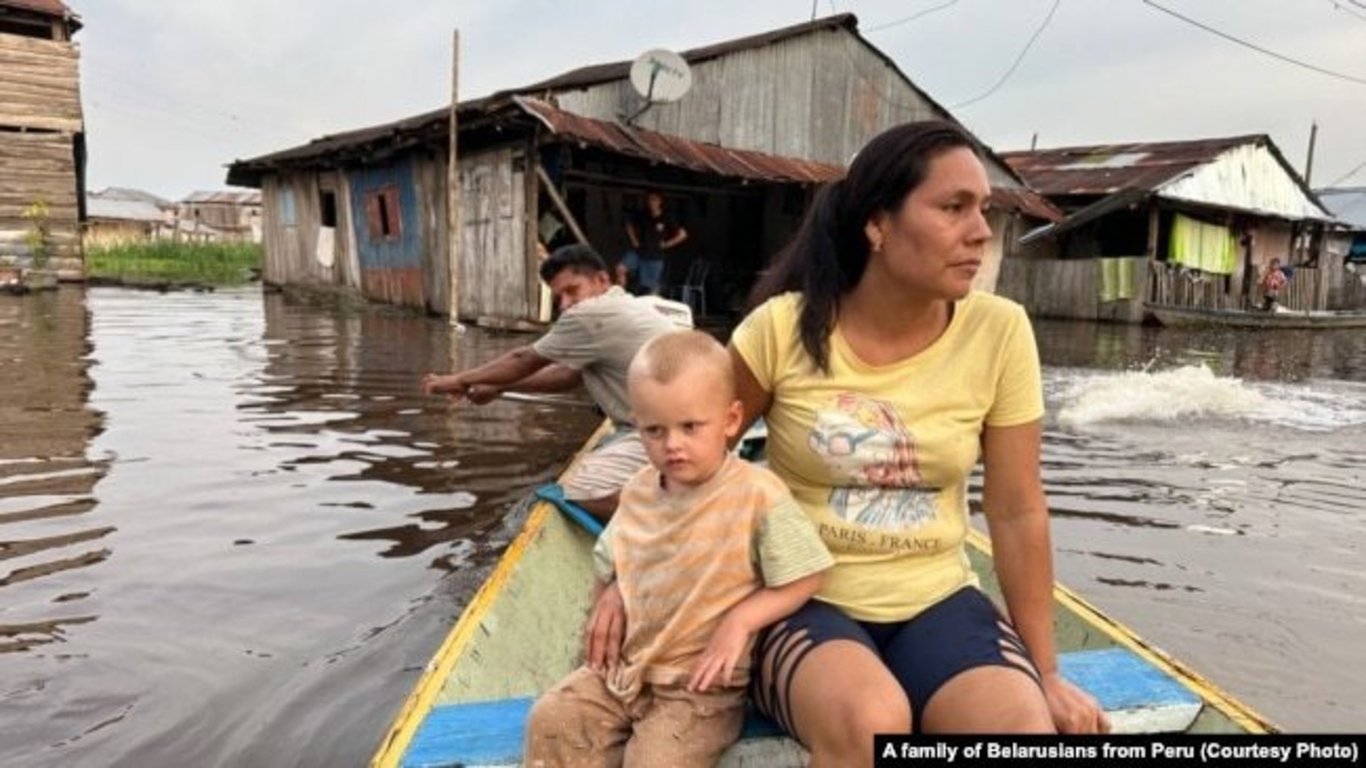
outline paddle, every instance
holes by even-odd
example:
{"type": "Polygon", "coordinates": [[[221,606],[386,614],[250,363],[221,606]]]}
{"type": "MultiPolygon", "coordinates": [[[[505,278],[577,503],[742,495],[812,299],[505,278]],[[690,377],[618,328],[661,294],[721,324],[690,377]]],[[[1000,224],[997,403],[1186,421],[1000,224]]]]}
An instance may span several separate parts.
{"type": "Polygon", "coordinates": [[[593,402],[566,395],[546,394],[531,394],[515,392],[503,392],[499,394],[499,398],[507,401],[532,404],[553,405],[593,409],[598,408],[593,402]]]}

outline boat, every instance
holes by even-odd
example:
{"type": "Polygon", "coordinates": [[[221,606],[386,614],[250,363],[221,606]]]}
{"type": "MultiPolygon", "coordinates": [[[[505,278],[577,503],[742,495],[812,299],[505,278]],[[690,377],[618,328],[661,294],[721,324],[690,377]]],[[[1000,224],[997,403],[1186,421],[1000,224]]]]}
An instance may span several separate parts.
{"type": "Polygon", "coordinates": [[[1301,311],[1278,308],[1272,311],[1263,311],[1201,308],[1145,303],[1145,310],[1160,324],[1167,327],[1217,326],[1252,329],[1318,329],[1366,327],[1366,311],[1301,311]]]}
{"type": "MultiPolygon", "coordinates": [[[[580,631],[589,608],[595,520],[556,496],[553,485],[540,490],[518,533],[431,659],[379,745],[371,763],[374,768],[517,765],[520,761],[522,724],[536,695],[577,666],[581,655],[580,631]]],[[[1063,586],[1055,584],[1054,597],[1058,645],[1063,673],[1097,697],[1110,716],[1114,732],[1273,733],[1277,728],[1257,713],[1063,586]]],[[[728,751],[721,766],[804,766],[806,754],[798,744],[782,736],[771,723],[751,717],[739,742],[728,751]]],[[[988,540],[975,530],[969,536],[969,556],[985,590],[999,600],[988,540]]],[[[750,459],[761,450],[763,433],[749,433],[740,453],[750,459]]]]}

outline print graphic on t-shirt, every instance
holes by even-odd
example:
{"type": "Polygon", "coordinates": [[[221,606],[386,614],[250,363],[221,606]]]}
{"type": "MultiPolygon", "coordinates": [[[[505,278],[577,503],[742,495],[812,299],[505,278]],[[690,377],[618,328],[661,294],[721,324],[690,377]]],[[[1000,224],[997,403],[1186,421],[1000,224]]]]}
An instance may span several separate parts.
{"type": "Polygon", "coordinates": [[[915,439],[890,403],[846,392],[836,396],[829,407],[819,410],[808,438],[808,445],[824,462],[834,481],[828,503],[834,515],[843,521],[879,530],[902,531],[923,527],[935,518],[939,489],[923,487],[916,456],[915,439]]]}

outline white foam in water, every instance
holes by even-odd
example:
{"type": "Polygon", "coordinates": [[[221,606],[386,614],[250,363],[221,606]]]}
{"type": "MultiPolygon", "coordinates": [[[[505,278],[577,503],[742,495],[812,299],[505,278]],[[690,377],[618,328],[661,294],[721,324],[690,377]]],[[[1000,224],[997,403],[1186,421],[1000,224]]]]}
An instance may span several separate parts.
{"type": "Polygon", "coordinates": [[[1063,382],[1058,423],[1071,429],[1106,422],[1183,422],[1195,419],[1229,419],[1271,423],[1307,431],[1328,431],[1366,424],[1366,396],[1350,382],[1309,382],[1294,384],[1252,384],[1236,378],[1216,376],[1208,367],[1201,365],[1158,371],[1110,372],[1077,376],[1063,382]]]}

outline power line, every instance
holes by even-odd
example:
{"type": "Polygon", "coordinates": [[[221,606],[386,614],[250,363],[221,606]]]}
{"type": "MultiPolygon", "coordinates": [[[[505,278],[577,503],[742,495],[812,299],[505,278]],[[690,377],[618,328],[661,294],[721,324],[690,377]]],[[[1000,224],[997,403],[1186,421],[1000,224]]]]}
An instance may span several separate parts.
{"type": "Polygon", "coordinates": [[[889,28],[913,21],[924,16],[947,8],[956,4],[960,0],[948,0],[948,1],[936,6],[931,7],[906,17],[889,22],[873,26],[863,30],[865,34],[889,28]]]}
{"type": "Polygon", "coordinates": [[[1328,2],[1332,4],[1335,9],[1345,12],[1361,20],[1366,21],[1366,15],[1364,15],[1350,5],[1338,1],[1340,0],[1328,0],[1328,2]]]}
{"type": "Polygon", "coordinates": [[[1262,47],[1229,34],[1190,18],[1157,4],[1154,0],[1141,0],[1146,4],[1158,10],[1220,37],[1285,62],[1340,79],[1359,84],[1366,85],[1366,79],[1340,73],[1298,60],[1262,47]]]}
{"type": "Polygon", "coordinates": [[[1048,13],[1014,61],[1010,67],[1000,79],[985,92],[969,100],[954,104],[951,108],[956,109],[967,106],[982,100],[993,94],[997,90],[1007,81],[1016,70],[1034,44],[1051,21],[1060,5],[1061,0],[1055,0],[1048,13]]]}
{"type": "Polygon", "coordinates": [[[1336,179],[1332,182],[1326,185],[1327,188],[1335,187],[1342,182],[1345,181],[1366,167],[1366,159],[1342,176],[1336,179]]]}

